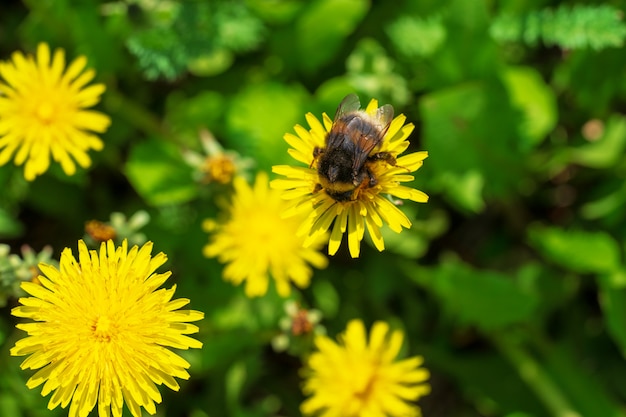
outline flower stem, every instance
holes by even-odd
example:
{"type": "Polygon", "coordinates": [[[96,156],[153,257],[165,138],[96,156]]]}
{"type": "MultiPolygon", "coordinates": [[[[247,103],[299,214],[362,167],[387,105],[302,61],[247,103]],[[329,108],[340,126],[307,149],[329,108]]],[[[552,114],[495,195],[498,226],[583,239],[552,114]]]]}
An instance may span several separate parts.
{"type": "Polygon", "coordinates": [[[553,416],[558,417],[582,417],[572,406],[564,394],[553,380],[540,364],[524,349],[512,340],[503,336],[493,335],[491,339],[504,357],[506,357],[517,370],[521,378],[550,411],[553,416]]]}
{"type": "Polygon", "coordinates": [[[108,87],[104,95],[103,102],[108,112],[117,114],[138,129],[150,136],[169,136],[167,130],[160,122],[158,118],[148,111],[141,105],[135,102],[112,87],[108,87]]]}

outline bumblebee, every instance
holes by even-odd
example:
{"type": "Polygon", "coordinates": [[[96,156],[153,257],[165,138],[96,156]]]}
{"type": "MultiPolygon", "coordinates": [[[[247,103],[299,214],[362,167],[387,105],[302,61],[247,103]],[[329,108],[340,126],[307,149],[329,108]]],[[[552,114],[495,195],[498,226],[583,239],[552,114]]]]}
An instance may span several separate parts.
{"type": "Polygon", "coordinates": [[[379,148],[393,118],[394,112],[393,107],[389,104],[380,107],[373,116],[360,109],[360,102],[357,94],[350,94],[343,99],[337,109],[332,126],[325,139],[325,144],[323,148],[315,147],[313,154],[314,158],[311,167],[317,162],[317,167],[319,182],[316,191],[323,189],[330,197],[339,202],[355,200],[359,189],[373,187],[378,183],[371,169],[373,163],[383,160],[393,166],[397,165],[395,159],[389,152],[375,152],[379,148]]]}

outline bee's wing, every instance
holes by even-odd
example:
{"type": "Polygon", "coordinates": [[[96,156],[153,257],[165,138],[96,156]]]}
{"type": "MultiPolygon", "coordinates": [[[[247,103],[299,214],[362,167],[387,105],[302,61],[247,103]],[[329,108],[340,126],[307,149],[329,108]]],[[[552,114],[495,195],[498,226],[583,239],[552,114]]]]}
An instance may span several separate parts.
{"type": "Polygon", "coordinates": [[[380,144],[388,126],[388,124],[382,131],[377,127],[359,117],[355,117],[350,124],[350,138],[355,143],[354,152],[353,165],[352,167],[354,171],[359,171],[375,147],[380,144]]]}
{"type": "MultiPolygon", "coordinates": [[[[344,116],[360,109],[360,102],[358,96],[353,93],[346,96],[339,105],[337,109],[331,130],[326,139],[328,148],[337,148],[342,146],[344,141],[348,139],[351,135],[345,120],[344,116]]],[[[354,138],[350,139],[354,142],[354,138]]]]}
{"type": "Polygon", "coordinates": [[[339,105],[336,112],[334,120],[336,121],[340,117],[351,112],[359,110],[360,106],[360,100],[356,94],[353,93],[346,96],[339,105]]]}
{"type": "Polygon", "coordinates": [[[392,105],[387,104],[377,109],[375,116],[374,116],[378,123],[381,129],[381,134],[380,132],[381,139],[385,135],[389,127],[394,116],[394,110],[392,105]]]}

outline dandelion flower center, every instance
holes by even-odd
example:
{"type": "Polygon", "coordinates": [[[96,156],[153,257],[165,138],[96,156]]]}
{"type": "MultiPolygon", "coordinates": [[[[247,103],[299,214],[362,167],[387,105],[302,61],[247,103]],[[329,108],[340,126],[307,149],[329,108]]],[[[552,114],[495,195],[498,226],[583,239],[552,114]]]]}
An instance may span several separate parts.
{"type": "Polygon", "coordinates": [[[55,110],[52,104],[48,102],[44,102],[39,105],[37,109],[37,116],[43,124],[49,124],[53,119],[54,114],[55,110]]]}
{"type": "Polygon", "coordinates": [[[95,339],[99,341],[110,342],[113,331],[113,324],[111,320],[108,316],[104,315],[105,316],[100,316],[95,319],[95,323],[92,327],[93,334],[95,339]]]}

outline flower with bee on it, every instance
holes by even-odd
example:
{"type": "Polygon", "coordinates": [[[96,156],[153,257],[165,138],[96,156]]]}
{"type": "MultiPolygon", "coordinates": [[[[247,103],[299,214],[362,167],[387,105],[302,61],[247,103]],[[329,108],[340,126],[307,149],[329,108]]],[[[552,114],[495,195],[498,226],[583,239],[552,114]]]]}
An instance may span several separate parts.
{"type": "Polygon", "coordinates": [[[283,191],[283,197],[293,202],[285,217],[304,212],[308,215],[297,233],[307,236],[305,246],[330,229],[329,254],[334,255],[340,246],[343,234],[347,232],[349,250],[352,257],[359,257],[360,245],[366,228],[376,248],[380,251],[384,250],[384,242],[380,229],[385,223],[392,230],[398,233],[411,226],[411,222],[386,195],[400,199],[407,199],[418,202],[428,202],[428,196],[420,191],[401,184],[415,179],[410,173],[420,168],[429,153],[422,151],[400,156],[409,146],[408,137],[415,127],[412,123],[404,124],[406,118],[403,114],[394,118],[393,107],[388,104],[378,108],[378,101],[373,99],[364,110],[360,110],[360,103],[357,95],[351,94],[342,101],[333,120],[323,113],[323,124],[311,113],[306,114],[309,130],[299,125],[295,126],[296,135],[287,132],[285,139],[290,146],[289,153],[295,159],[307,165],[306,167],[274,166],[272,171],[285,177],[272,181],[272,187],[283,191]]]}

